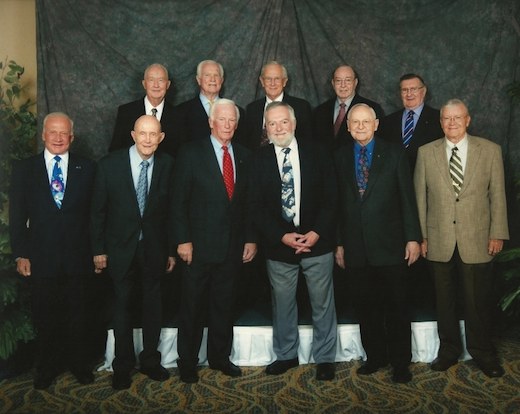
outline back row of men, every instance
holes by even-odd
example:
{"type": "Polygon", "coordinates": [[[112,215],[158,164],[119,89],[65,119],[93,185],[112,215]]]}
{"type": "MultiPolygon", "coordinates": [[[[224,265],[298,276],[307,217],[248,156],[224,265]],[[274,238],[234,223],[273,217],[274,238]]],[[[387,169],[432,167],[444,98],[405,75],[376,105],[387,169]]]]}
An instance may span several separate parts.
{"type": "MultiPolygon", "coordinates": [[[[310,104],[306,100],[289,95],[285,90],[288,80],[288,74],[286,68],[278,62],[272,61],[263,66],[259,79],[265,92],[265,97],[250,103],[244,112],[240,107],[241,117],[234,140],[253,150],[268,143],[265,126],[264,109],[270,102],[280,101],[288,103],[294,110],[297,121],[296,136],[301,139],[308,139],[312,137],[335,149],[351,141],[351,136],[346,126],[346,114],[351,107],[358,103],[365,103],[372,107],[381,123],[377,135],[394,142],[401,142],[406,117],[413,116],[413,141],[408,136],[406,144],[411,164],[414,165],[418,147],[443,135],[439,122],[439,111],[424,104],[427,88],[422,78],[415,74],[406,74],[400,78],[400,91],[404,109],[385,117],[381,105],[356,93],[358,77],[353,67],[344,64],[335,69],[331,81],[335,96],[312,110],[310,104]]],[[[224,80],[224,69],[220,63],[210,60],[206,60],[199,63],[197,67],[196,79],[200,89],[199,95],[174,107],[164,98],[171,84],[167,69],[159,64],[152,64],[145,71],[142,83],[146,93],[145,98],[125,104],[119,107],[110,150],[128,147],[133,144],[130,134],[136,119],[142,114],[155,115],[160,121],[166,137],[160,148],[174,156],[180,145],[187,141],[208,135],[210,131],[207,120],[211,104],[221,98],[220,93],[224,80]]]]}
{"type": "MultiPolygon", "coordinates": [[[[457,364],[462,348],[456,305],[457,282],[461,283],[464,300],[467,349],[485,374],[493,378],[504,374],[491,341],[489,292],[492,281],[490,263],[508,237],[503,165],[500,147],[485,139],[466,134],[471,117],[461,100],[449,100],[427,126],[441,125],[438,139],[419,148],[414,181],[404,147],[410,148],[427,107],[421,107],[425,84],[416,75],[400,82],[405,105],[421,96],[413,112],[396,116],[400,145],[375,137],[380,123],[375,109],[368,103],[355,103],[349,110],[338,101],[338,116],[331,110],[329,119],[345,117],[335,137],[348,131],[352,138],[332,153],[314,139],[300,138],[295,102],[255,102],[247,107],[250,114],[259,105],[258,149],[251,151],[233,140],[240,125],[240,109],[230,100],[222,98],[212,102],[204,120],[209,128],[183,143],[174,159],[157,147],[169,137],[160,129],[166,106],[147,107],[151,114],[135,114],[129,132],[133,145],[110,153],[97,164],[68,152],[74,138],[72,121],[63,113],[48,114],[43,125],[44,152],[17,164],[13,171],[10,216],[11,245],[19,273],[32,281],[33,313],[38,331],[39,353],[34,387],[47,389],[58,373],[56,369],[62,355],[70,356],[69,367],[82,384],[94,379],[83,358],[85,328],[82,289],[84,277],[94,272],[108,272],[115,288],[114,319],[115,350],[113,388],[129,389],[135,363],[130,309],[134,307],[136,285],[141,291],[143,350],[139,356],[140,370],[152,380],[163,381],[169,377],[157,349],[161,327],[161,276],[178,265],[182,269],[177,351],[180,379],[187,383],[198,382],[197,366],[207,304],[208,354],[209,367],[234,378],[242,372],[230,359],[233,339],[233,309],[242,264],[253,261],[259,244],[271,286],[274,361],[265,368],[268,375],[280,375],[298,365],[298,323],[296,289],[299,271],[303,272],[309,292],[313,326],[313,353],[318,381],[335,378],[337,326],[332,277],[334,263],[348,271],[367,360],[356,372],[367,376],[391,364],[393,382],[410,382],[411,335],[407,293],[407,271],[421,256],[428,259],[435,280],[440,350],[431,368],[442,372],[457,364]],[[261,145],[262,128],[270,144],[261,145]],[[65,330],[69,342],[60,340],[65,330]]],[[[144,81],[148,94],[163,95],[168,83],[164,69],[157,65],[150,67],[144,81]],[[154,72],[160,78],[147,79],[154,72]]],[[[282,91],[287,79],[279,64],[268,64],[261,75],[265,85],[282,91]]],[[[340,67],[332,82],[339,90],[354,89],[357,81],[340,67]]],[[[217,93],[222,75],[205,76],[201,67],[199,82],[217,93]]]]}

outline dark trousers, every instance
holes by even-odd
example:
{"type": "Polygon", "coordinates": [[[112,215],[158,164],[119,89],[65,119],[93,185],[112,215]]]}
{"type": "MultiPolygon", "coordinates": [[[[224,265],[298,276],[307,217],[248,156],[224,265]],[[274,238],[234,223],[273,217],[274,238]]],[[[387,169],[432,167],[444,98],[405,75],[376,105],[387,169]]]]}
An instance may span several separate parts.
{"type": "Polygon", "coordinates": [[[209,365],[219,365],[227,363],[231,353],[233,337],[234,307],[237,285],[237,277],[240,271],[241,264],[240,260],[230,258],[222,263],[211,264],[201,263],[195,260],[189,266],[183,263],[182,284],[182,293],[179,317],[178,344],[178,351],[181,367],[194,368],[198,362],[198,355],[202,340],[206,313],[207,315],[208,337],[207,353],[209,365]]]}
{"type": "Polygon", "coordinates": [[[87,363],[86,358],[85,339],[86,329],[85,306],[85,276],[61,274],[51,278],[39,278],[33,275],[30,280],[33,321],[37,332],[36,367],[39,372],[58,372],[67,367],[72,371],[85,369],[87,363]]]}
{"type": "Polygon", "coordinates": [[[469,264],[463,263],[457,249],[448,263],[430,262],[432,273],[434,277],[436,296],[438,329],[440,341],[439,357],[451,360],[457,360],[462,354],[462,341],[457,310],[458,298],[463,301],[462,306],[464,313],[466,343],[468,352],[474,359],[484,362],[494,362],[496,358],[496,352],[491,340],[491,331],[493,288],[492,267],[491,263],[469,264]]]}
{"type": "Polygon", "coordinates": [[[359,268],[347,268],[348,273],[351,279],[353,302],[360,325],[361,338],[368,360],[376,364],[383,365],[389,362],[395,367],[408,365],[411,360],[411,321],[409,316],[407,275],[408,267],[404,264],[393,266],[367,266],[359,268]]]}
{"type": "MultiPolygon", "coordinates": [[[[161,278],[162,274],[152,270],[147,262],[143,244],[139,243],[133,262],[128,272],[121,277],[113,277],[115,300],[113,323],[115,342],[115,358],[112,364],[114,371],[129,372],[135,367],[135,358],[133,336],[133,329],[135,324],[139,324],[142,328],[143,342],[143,351],[139,354],[140,368],[151,368],[160,364],[162,354],[157,350],[162,324],[161,278]],[[133,309],[137,307],[141,309],[141,320],[135,320],[133,309]]],[[[166,267],[166,260],[163,265],[166,267]]]]}

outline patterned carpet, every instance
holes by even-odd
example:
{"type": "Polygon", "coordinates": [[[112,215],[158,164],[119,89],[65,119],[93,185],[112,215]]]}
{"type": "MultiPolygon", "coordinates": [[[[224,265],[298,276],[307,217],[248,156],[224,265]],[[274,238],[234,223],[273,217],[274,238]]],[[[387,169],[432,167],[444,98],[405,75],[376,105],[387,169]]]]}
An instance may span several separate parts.
{"type": "Polygon", "coordinates": [[[208,368],[202,368],[199,372],[201,379],[198,384],[190,385],[180,383],[176,369],[169,370],[173,377],[163,383],[158,383],[137,372],[133,377],[133,383],[130,390],[116,392],[111,389],[111,374],[107,372],[96,373],[95,383],[88,386],[79,386],[70,373],[64,374],[46,391],[37,391],[32,388],[31,372],[0,382],[0,413],[360,413],[520,413],[520,340],[516,338],[499,338],[497,345],[506,373],[504,377],[497,379],[489,379],[481,373],[472,361],[461,363],[446,373],[432,372],[425,363],[412,364],[411,369],[415,377],[411,383],[404,385],[393,384],[390,379],[390,369],[383,370],[371,376],[358,376],[355,371],[361,362],[337,363],[337,378],[331,382],[319,382],[315,380],[315,365],[303,365],[281,376],[273,377],[264,375],[264,367],[243,367],[244,375],[238,379],[232,379],[208,368]]]}

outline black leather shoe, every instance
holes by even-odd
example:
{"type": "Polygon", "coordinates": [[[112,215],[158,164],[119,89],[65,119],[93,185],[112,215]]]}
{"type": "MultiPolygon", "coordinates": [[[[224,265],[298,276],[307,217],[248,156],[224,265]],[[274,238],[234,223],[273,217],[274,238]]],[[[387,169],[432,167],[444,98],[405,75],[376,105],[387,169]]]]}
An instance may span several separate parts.
{"type": "Polygon", "coordinates": [[[396,383],[407,383],[411,381],[412,379],[412,375],[408,367],[409,366],[397,366],[393,368],[392,381],[396,383]]]}
{"type": "Polygon", "coordinates": [[[211,370],[216,370],[220,371],[224,374],[231,377],[240,377],[242,374],[241,369],[230,361],[228,361],[228,362],[221,365],[210,365],[211,370]]]}
{"type": "Polygon", "coordinates": [[[335,376],[335,363],[319,363],[317,364],[316,373],[316,378],[317,380],[328,381],[333,380],[335,376]]]}
{"type": "Polygon", "coordinates": [[[370,375],[376,372],[388,364],[373,362],[369,360],[367,360],[362,366],[357,369],[357,374],[362,375],[370,375]]]}
{"type": "Polygon", "coordinates": [[[445,371],[451,367],[452,366],[457,364],[459,362],[456,360],[447,359],[440,357],[438,357],[431,363],[430,368],[435,371],[445,371]]]}
{"type": "Polygon", "coordinates": [[[57,374],[52,372],[38,372],[35,377],[33,385],[34,389],[40,390],[44,390],[50,387],[50,386],[54,381],[57,376],[57,374]]]}
{"type": "Polygon", "coordinates": [[[168,371],[163,367],[161,365],[157,365],[157,366],[146,368],[141,368],[140,372],[146,375],[151,379],[157,381],[163,381],[167,380],[170,376],[168,371]]]}
{"type": "Polygon", "coordinates": [[[76,379],[80,384],[85,385],[90,384],[94,382],[94,376],[92,372],[86,369],[81,369],[83,370],[73,370],[72,373],[76,379]]]}
{"type": "Polygon", "coordinates": [[[130,388],[131,384],[131,377],[129,373],[123,372],[119,372],[115,371],[113,376],[112,379],[112,385],[113,389],[118,390],[122,390],[130,388]]]}
{"type": "Polygon", "coordinates": [[[299,362],[298,358],[287,360],[277,360],[272,363],[266,367],[266,374],[271,375],[279,375],[284,373],[290,369],[298,366],[299,362]]]}
{"type": "Polygon", "coordinates": [[[487,376],[492,378],[496,378],[501,377],[505,374],[504,370],[501,365],[497,362],[496,361],[488,362],[479,361],[475,360],[475,362],[481,371],[487,376]]]}
{"type": "Polygon", "coordinates": [[[184,367],[180,367],[179,365],[179,368],[180,380],[185,383],[191,384],[193,383],[197,383],[199,379],[196,367],[190,368],[184,367]]]}

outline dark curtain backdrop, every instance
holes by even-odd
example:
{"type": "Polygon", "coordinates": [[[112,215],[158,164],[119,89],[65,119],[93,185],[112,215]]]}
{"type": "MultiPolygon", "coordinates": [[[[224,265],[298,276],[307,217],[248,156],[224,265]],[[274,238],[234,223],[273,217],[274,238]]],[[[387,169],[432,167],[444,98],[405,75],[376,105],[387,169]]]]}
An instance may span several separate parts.
{"type": "Polygon", "coordinates": [[[149,63],[158,62],[167,65],[173,84],[168,97],[175,105],[197,94],[195,71],[197,63],[204,59],[215,59],[223,64],[225,71],[224,96],[233,99],[243,107],[263,94],[258,79],[260,68],[268,60],[275,59],[286,65],[289,73],[288,91],[293,95],[306,98],[314,107],[331,96],[330,78],[333,67],[344,62],[352,64],[360,75],[359,93],[381,103],[387,114],[399,108],[398,79],[403,73],[416,72],[423,76],[429,88],[429,103],[437,108],[449,98],[458,97],[468,104],[473,119],[470,132],[493,140],[503,146],[510,186],[514,176],[520,177],[520,111],[507,94],[507,85],[519,79],[520,7],[518,0],[343,0],[186,0],[182,1],[138,0],[37,0],[38,88],[38,110],[40,119],[50,111],[66,111],[75,121],[76,151],[96,159],[104,155],[110,141],[118,105],[144,96],[141,81],[144,69],[149,63]]]}

